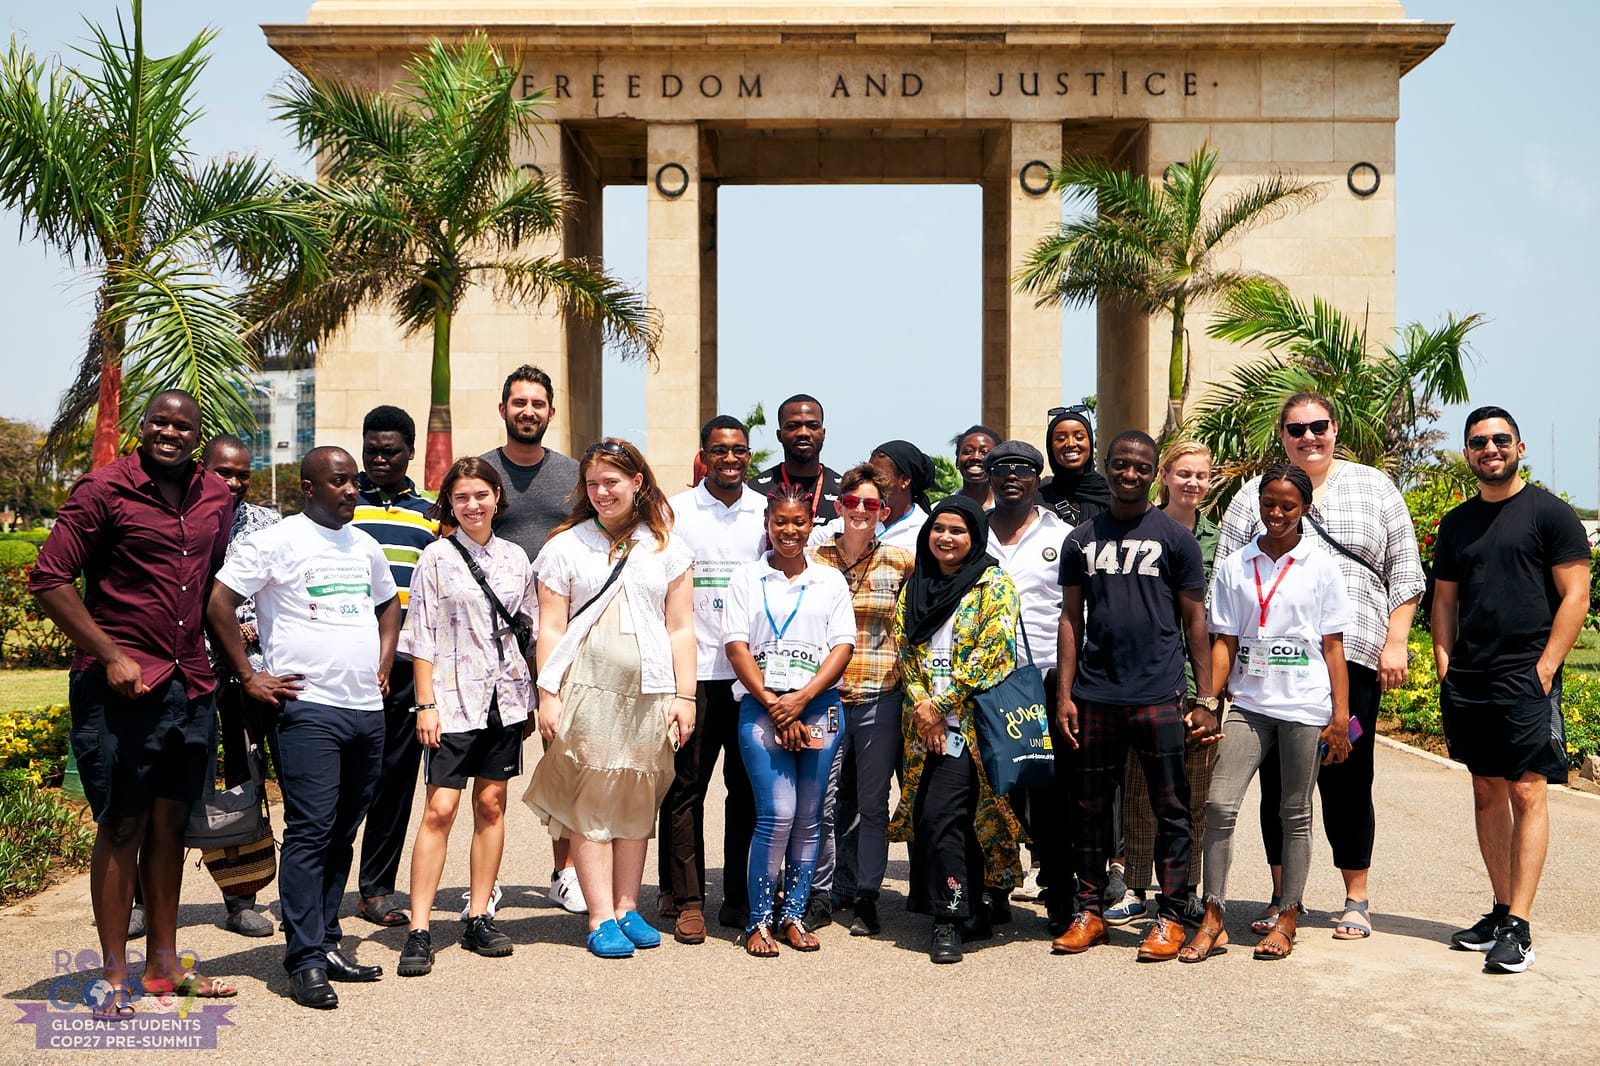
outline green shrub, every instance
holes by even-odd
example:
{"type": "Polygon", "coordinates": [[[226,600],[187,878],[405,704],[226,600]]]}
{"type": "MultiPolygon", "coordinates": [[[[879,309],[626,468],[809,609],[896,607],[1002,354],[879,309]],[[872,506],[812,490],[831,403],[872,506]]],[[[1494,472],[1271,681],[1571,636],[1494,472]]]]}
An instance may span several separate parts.
{"type": "Polygon", "coordinates": [[[15,565],[28,566],[34,562],[38,554],[38,546],[28,540],[14,539],[0,540],[0,565],[15,565]]]}
{"type": "Polygon", "coordinates": [[[80,809],[64,801],[56,791],[37,788],[25,771],[0,769],[0,905],[7,905],[38,891],[47,885],[52,868],[58,863],[79,869],[87,864],[95,836],[80,809]]]}
{"type": "Polygon", "coordinates": [[[0,713],[0,774],[21,774],[34,786],[58,784],[65,768],[70,734],[70,710],[67,704],[55,704],[32,709],[17,708],[0,713]]]}
{"type": "Polygon", "coordinates": [[[1586,620],[1586,627],[1595,630],[1600,630],[1600,549],[1591,553],[1590,580],[1590,604],[1586,620]]]}
{"type": "MultiPolygon", "coordinates": [[[[31,563],[7,562],[0,559],[0,664],[12,667],[52,668],[66,666],[72,657],[72,642],[41,612],[27,586],[31,563]]],[[[10,547],[0,542],[0,548],[10,547]]]]}
{"type": "MultiPolygon", "coordinates": [[[[1431,639],[1427,633],[1413,630],[1408,642],[1411,655],[1406,684],[1383,695],[1380,714],[1395,719],[1405,731],[1429,735],[1442,735],[1438,688],[1431,639]]],[[[1566,724],[1568,758],[1574,766],[1588,755],[1600,753],[1600,677],[1591,671],[1569,668],[1564,671],[1562,709],[1566,724]]]]}

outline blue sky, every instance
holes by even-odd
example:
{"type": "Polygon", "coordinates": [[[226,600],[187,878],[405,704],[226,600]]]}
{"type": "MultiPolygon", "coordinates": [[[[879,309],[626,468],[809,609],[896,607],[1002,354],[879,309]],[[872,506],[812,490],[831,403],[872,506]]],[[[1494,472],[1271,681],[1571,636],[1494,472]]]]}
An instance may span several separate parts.
{"type": "MultiPolygon", "coordinates": [[[[1591,43],[1600,36],[1600,7],[1567,1],[1531,9],[1485,0],[1420,0],[1407,5],[1408,17],[1456,22],[1447,46],[1403,79],[1398,144],[1397,319],[1436,324],[1446,312],[1481,312],[1489,321],[1475,333],[1472,401],[1499,403],[1519,417],[1535,472],[1586,507],[1596,503],[1600,347],[1576,312],[1592,299],[1587,253],[1600,242],[1600,145],[1591,111],[1591,43]]],[[[797,390],[815,392],[828,404],[829,464],[840,468],[886,438],[906,436],[932,451],[978,417],[979,283],[979,195],[976,186],[850,187],[723,187],[719,204],[721,398],[724,409],[737,414],[797,390]],[[939,394],[922,391],[913,415],[900,382],[938,366],[939,394]]],[[[206,112],[192,138],[200,154],[258,151],[301,173],[310,169],[268,116],[264,98],[288,68],[266,45],[259,23],[303,21],[310,0],[236,0],[231,5],[167,0],[147,6],[146,33],[154,53],[170,52],[207,24],[220,31],[199,93],[206,112]]],[[[47,422],[80,354],[91,308],[89,286],[41,244],[18,242],[15,216],[0,219],[0,311],[11,339],[0,359],[11,386],[0,398],[0,416],[47,422]]],[[[83,17],[110,23],[118,6],[96,2],[31,8],[0,18],[0,31],[23,33],[37,52],[55,53],[83,41],[83,17]]],[[[644,189],[614,187],[606,192],[607,257],[616,272],[642,286],[644,273],[644,189]]],[[[643,439],[643,374],[634,368],[607,367],[606,432],[643,439]]],[[[1066,322],[1061,396],[1073,400],[1094,390],[1092,321],[1080,313],[1066,322]]],[[[1450,411],[1443,425],[1455,440],[1462,411],[1450,411]]]]}

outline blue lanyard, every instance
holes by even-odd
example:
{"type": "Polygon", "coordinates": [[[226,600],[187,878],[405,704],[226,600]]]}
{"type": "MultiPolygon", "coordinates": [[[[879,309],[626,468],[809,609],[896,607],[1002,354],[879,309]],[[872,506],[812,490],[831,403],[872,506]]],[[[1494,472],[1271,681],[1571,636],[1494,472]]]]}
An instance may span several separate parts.
{"type": "Polygon", "coordinates": [[[767,589],[767,582],[764,578],[761,583],[764,610],[769,624],[774,632],[776,641],[782,639],[799,611],[808,585],[802,585],[801,590],[793,609],[781,628],[776,623],[770,610],[767,589]]]}

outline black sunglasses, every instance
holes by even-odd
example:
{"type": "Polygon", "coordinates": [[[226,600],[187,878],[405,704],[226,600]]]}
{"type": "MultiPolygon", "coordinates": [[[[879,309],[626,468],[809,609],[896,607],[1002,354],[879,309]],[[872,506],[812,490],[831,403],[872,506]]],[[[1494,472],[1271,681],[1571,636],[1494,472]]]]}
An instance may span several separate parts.
{"type": "Polygon", "coordinates": [[[1499,449],[1508,449],[1515,441],[1513,434],[1501,432],[1490,435],[1475,435],[1468,438],[1466,443],[1469,449],[1476,451],[1480,451],[1487,447],[1491,442],[1499,449]]]}
{"type": "Polygon", "coordinates": [[[1079,404],[1068,407],[1056,407],[1052,408],[1047,411],[1047,417],[1052,419],[1062,416],[1078,414],[1092,414],[1092,409],[1087,405],[1079,404]]]}
{"type": "Polygon", "coordinates": [[[709,446],[704,450],[709,454],[716,457],[725,457],[731,454],[738,457],[743,457],[751,454],[751,449],[745,445],[732,445],[719,444],[709,446]]]}
{"type": "Polygon", "coordinates": [[[1007,459],[996,462],[988,467],[988,471],[991,477],[1003,478],[1007,476],[1015,476],[1025,478],[1039,476],[1040,472],[1038,468],[1026,460],[1011,460],[1007,459]]]}
{"type": "Polygon", "coordinates": [[[591,458],[599,452],[626,459],[630,458],[628,451],[624,446],[617,442],[608,440],[599,442],[589,447],[584,454],[585,459],[591,458]]]}
{"type": "Polygon", "coordinates": [[[1285,424],[1284,429],[1290,436],[1297,439],[1303,437],[1308,431],[1315,436],[1319,436],[1327,432],[1331,424],[1331,419],[1319,419],[1309,422],[1291,422],[1285,424]]]}

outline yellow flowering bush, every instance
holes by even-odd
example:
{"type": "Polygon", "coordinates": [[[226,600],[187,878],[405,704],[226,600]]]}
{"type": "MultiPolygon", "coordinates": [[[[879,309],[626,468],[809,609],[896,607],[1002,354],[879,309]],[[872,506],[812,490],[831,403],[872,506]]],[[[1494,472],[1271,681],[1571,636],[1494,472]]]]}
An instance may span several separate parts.
{"type": "Polygon", "coordinates": [[[64,771],[69,742],[70,714],[67,704],[56,704],[32,709],[17,708],[0,713],[0,770],[22,770],[34,786],[58,783],[64,771]]]}

